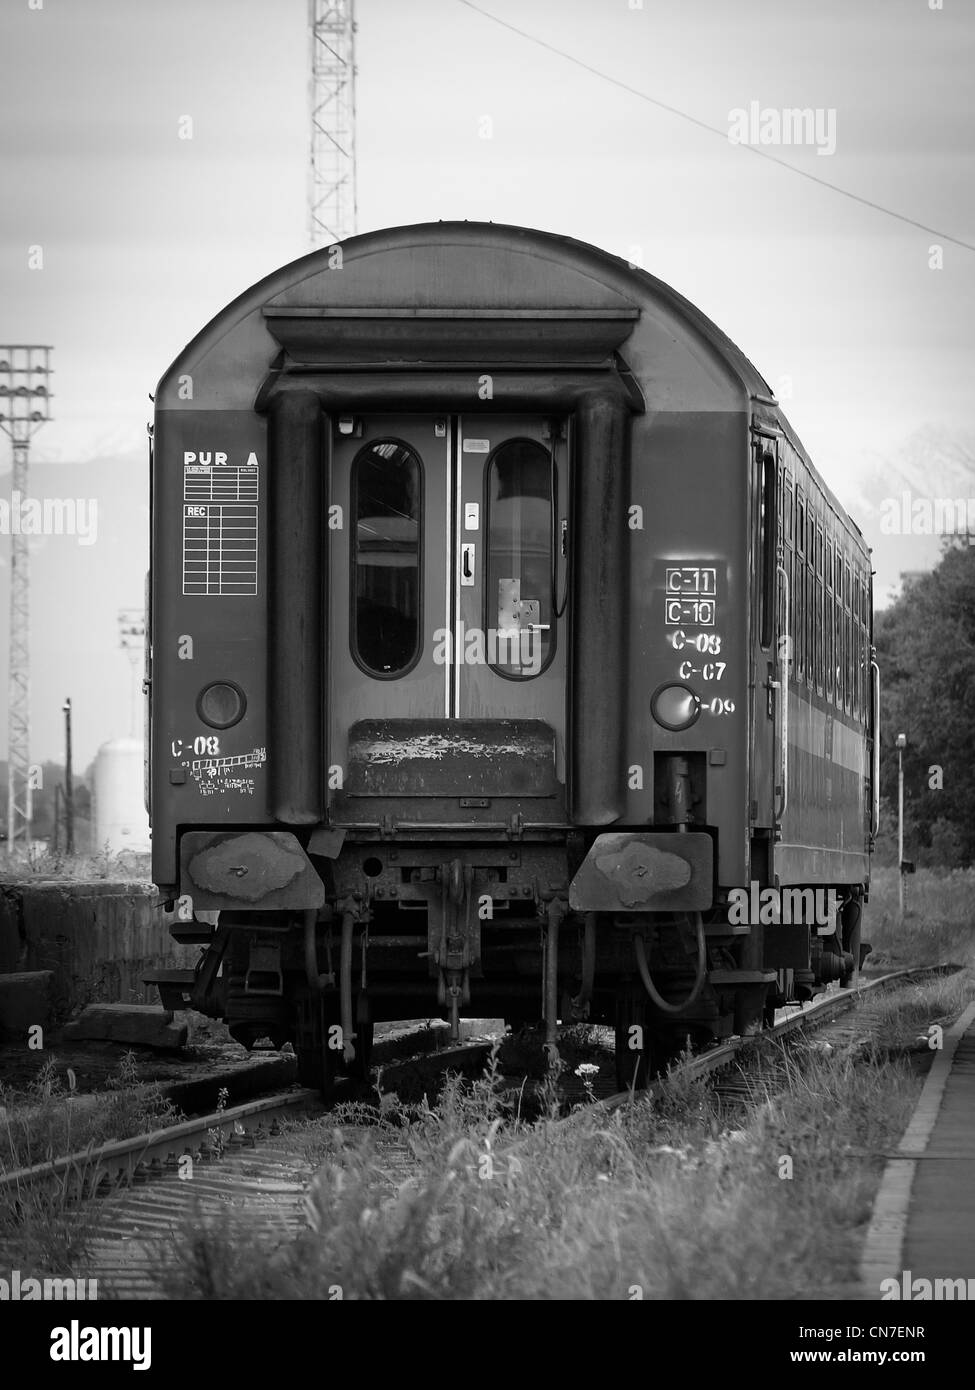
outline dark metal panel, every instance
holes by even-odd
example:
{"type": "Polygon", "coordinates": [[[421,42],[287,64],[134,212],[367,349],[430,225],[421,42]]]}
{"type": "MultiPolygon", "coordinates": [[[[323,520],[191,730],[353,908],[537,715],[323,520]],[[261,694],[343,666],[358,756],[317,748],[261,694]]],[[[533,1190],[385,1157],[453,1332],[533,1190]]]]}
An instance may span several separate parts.
{"type": "Polygon", "coordinates": [[[535,413],[571,411],[586,393],[597,392],[607,400],[617,400],[629,411],[642,412],[646,407],[633,377],[626,370],[618,371],[613,367],[567,370],[546,363],[534,369],[493,371],[483,360],[475,367],[459,371],[454,363],[437,369],[298,372],[272,371],[261,385],[254,408],[263,413],[279,395],[316,393],[325,411],[354,411],[464,413],[476,402],[479,412],[524,410],[535,413]],[[492,398],[483,400],[483,374],[490,375],[492,398]]]}
{"type": "Polygon", "coordinates": [[[230,834],[215,832],[189,832],[180,839],[180,889],[192,897],[195,910],[217,910],[236,908],[264,911],[309,909],[324,904],[324,885],[295,837],[289,832],[253,832],[230,834]]]}
{"type": "Polygon", "coordinates": [[[267,483],[266,422],[251,411],[160,410],[156,415],[152,515],[152,806],[153,882],[171,888],[178,875],[177,830],[192,824],[268,822],[266,697],[267,483]],[[244,594],[224,584],[223,559],[240,560],[234,520],[224,524],[227,503],[236,514],[250,513],[256,526],[256,583],[244,594]],[[216,682],[230,682],[246,693],[245,713],[232,727],[217,728],[202,721],[198,703],[202,690],[216,682]]]}
{"type": "Polygon", "coordinates": [[[810,933],[809,925],[776,923],[764,930],[763,951],[763,963],[766,968],[783,969],[787,968],[805,970],[809,967],[810,933]]]}
{"type": "Polygon", "coordinates": [[[556,795],[561,790],[555,776],[555,731],[541,720],[430,719],[359,720],[349,731],[349,756],[345,790],[351,795],[368,796],[447,797],[482,798],[556,795]]]}
{"type": "Polygon", "coordinates": [[[647,832],[598,835],[570,885],[569,902],[572,910],[610,912],[637,911],[700,910],[710,907],[713,901],[713,844],[710,835],[692,832],[682,833],[647,832]]]}
{"type": "Polygon", "coordinates": [[[593,394],[581,398],[576,415],[576,462],[575,473],[572,665],[570,696],[570,798],[573,822],[583,825],[608,825],[622,817],[625,802],[624,733],[626,717],[626,633],[629,547],[624,527],[629,499],[629,444],[628,413],[619,395],[593,394]]]}
{"type": "Polygon", "coordinates": [[[462,309],[423,310],[396,308],[391,311],[265,307],[264,312],[271,333],[296,363],[348,366],[361,363],[456,363],[468,361],[478,364],[501,363],[557,362],[563,365],[607,362],[629,335],[639,315],[638,309],[600,312],[462,309]]]}
{"type": "Polygon", "coordinates": [[[272,814],[278,821],[294,825],[316,824],[323,819],[323,719],[324,575],[327,571],[328,530],[324,522],[324,419],[318,397],[308,391],[280,396],[271,404],[269,436],[270,470],[270,535],[268,675],[269,697],[269,768],[272,814]]]}

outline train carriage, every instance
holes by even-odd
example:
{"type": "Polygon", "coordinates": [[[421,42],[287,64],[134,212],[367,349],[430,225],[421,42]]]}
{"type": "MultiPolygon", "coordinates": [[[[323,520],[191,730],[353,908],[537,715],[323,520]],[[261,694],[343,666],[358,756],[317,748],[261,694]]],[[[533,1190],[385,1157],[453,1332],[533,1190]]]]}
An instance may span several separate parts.
{"type": "Polygon", "coordinates": [[[174,912],[173,936],[203,946],[196,972],[156,972],[163,1003],[224,1017],[239,1040],[293,1041],[306,1081],[366,1068],[373,1021],[441,1012],[456,1031],[461,1014],[543,1021],[554,1050],[559,1019],[616,1023],[620,1080],[641,1080],[683,1043],[757,1029],[772,1008],[855,970],[876,808],[877,690],[872,658],[870,552],[817,474],[758,372],[702,314],[661,282],[606,253],[565,237],[490,224],[438,223],[369,233],[306,257],[264,279],[221,312],[179,356],[157,387],[153,436],[149,774],[154,880],[174,912]],[[785,921],[772,900],[786,888],[834,891],[830,911],[785,921]]]}

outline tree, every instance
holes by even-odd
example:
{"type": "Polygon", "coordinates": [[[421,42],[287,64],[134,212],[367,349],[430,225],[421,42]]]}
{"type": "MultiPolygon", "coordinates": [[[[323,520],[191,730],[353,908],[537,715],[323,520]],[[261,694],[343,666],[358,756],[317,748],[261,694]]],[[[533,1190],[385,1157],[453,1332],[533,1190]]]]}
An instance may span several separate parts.
{"type": "Polygon", "coordinates": [[[881,742],[882,754],[881,793],[897,808],[897,735],[904,732],[905,819],[914,830],[913,851],[931,849],[932,826],[941,821],[935,840],[935,854],[967,865],[975,860],[975,784],[970,776],[975,760],[975,549],[963,542],[948,545],[937,568],[911,583],[892,607],[876,615],[875,642],[882,678],[881,742]]]}

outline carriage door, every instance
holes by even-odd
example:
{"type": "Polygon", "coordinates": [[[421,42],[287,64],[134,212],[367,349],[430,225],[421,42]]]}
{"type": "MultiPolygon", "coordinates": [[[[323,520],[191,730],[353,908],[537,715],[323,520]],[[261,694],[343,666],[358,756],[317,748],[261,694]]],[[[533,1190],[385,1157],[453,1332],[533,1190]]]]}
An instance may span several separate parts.
{"type": "Polygon", "coordinates": [[[533,417],[479,416],[459,419],[455,559],[455,599],[458,622],[453,712],[461,718],[532,719],[546,721],[556,734],[558,776],[563,776],[567,655],[566,584],[569,528],[566,423],[533,417]]]}
{"type": "Polygon", "coordinates": [[[754,668],[751,752],[751,787],[752,819],[755,826],[772,830],[785,795],[780,743],[788,693],[782,686],[784,666],[780,637],[788,631],[784,605],[787,580],[784,584],[779,557],[781,491],[778,476],[778,439],[753,427],[752,482],[752,632],[752,660],[754,668]]]}
{"type": "Polygon", "coordinates": [[[446,627],[448,600],[444,563],[448,543],[450,432],[447,418],[370,415],[333,423],[329,527],[330,553],[328,670],[330,762],[342,764],[347,757],[349,729],[358,721],[393,718],[434,719],[446,716],[450,672],[438,658],[435,634],[446,627]]]}
{"type": "Polygon", "coordinates": [[[333,424],[330,489],[329,629],[328,634],[329,764],[344,766],[350,757],[349,730],[389,720],[436,721],[442,725],[461,719],[542,721],[553,730],[557,777],[564,781],[568,488],[565,428],[535,417],[368,415],[333,424]]]}

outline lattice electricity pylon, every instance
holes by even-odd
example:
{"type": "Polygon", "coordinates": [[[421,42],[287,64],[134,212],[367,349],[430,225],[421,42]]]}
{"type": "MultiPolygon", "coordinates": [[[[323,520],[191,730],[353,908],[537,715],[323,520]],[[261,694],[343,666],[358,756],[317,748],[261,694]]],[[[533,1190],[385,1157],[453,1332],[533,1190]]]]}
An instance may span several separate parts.
{"type": "Polygon", "coordinates": [[[121,649],[126,652],[130,664],[132,675],[130,737],[134,738],[138,736],[138,711],[141,688],[141,668],[145,663],[146,625],[145,610],[141,608],[119,609],[118,618],[121,649]]]}
{"type": "Polygon", "coordinates": [[[13,345],[0,348],[0,427],[10,436],[13,447],[13,467],[8,521],[11,540],[10,657],[9,674],[7,843],[11,855],[18,845],[29,846],[32,815],[32,789],[30,759],[30,586],[28,537],[21,532],[21,508],[27,496],[29,452],[29,440],[36,430],[50,419],[50,346],[13,345]]]}
{"type": "Polygon", "coordinates": [[[309,186],[309,231],[312,248],[330,245],[356,233],[356,216],[354,0],[309,0],[311,59],[310,95],[311,127],[309,186]]]}

